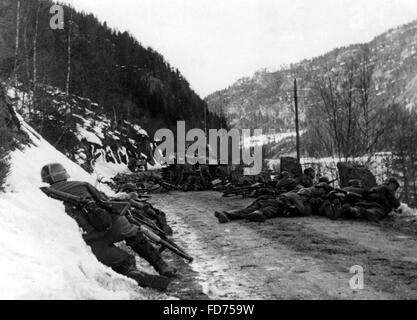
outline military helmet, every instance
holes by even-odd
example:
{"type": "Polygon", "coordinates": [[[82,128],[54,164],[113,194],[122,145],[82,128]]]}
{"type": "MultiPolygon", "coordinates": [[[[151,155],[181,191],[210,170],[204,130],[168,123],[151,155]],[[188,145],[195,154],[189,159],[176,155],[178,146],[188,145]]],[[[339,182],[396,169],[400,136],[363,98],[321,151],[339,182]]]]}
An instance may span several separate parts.
{"type": "Polygon", "coordinates": [[[283,171],[279,174],[278,178],[281,179],[289,178],[290,175],[289,172],[285,171],[283,171]]]}
{"type": "Polygon", "coordinates": [[[318,181],[320,183],[327,183],[327,185],[330,181],[330,179],[328,177],[324,176],[322,177],[320,177],[318,181]]]}
{"type": "Polygon", "coordinates": [[[388,179],[385,183],[385,185],[392,184],[390,183],[395,184],[396,184],[398,188],[399,187],[400,187],[399,181],[395,178],[392,177],[388,179]]]}
{"type": "Polygon", "coordinates": [[[324,182],[321,182],[315,185],[316,188],[324,190],[325,192],[329,192],[333,189],[332,188],[328,183],[324,182]]]}
{"type": "Polygon", "coordinates": [[[46,183],[52,184],[58,182],[67,180],[70,177],[63,165],[59,163],[52,163],[46,165],[42,168],[41,173],[42,181],[46,183]]]}

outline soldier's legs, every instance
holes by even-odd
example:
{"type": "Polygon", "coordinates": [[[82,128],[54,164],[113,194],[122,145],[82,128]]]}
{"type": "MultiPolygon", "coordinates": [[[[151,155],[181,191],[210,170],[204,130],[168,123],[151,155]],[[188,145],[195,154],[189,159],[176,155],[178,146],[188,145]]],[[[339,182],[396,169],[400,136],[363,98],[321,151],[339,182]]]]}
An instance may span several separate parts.
{"type": "Polygon", "coordinates": [[[362,218],[369,221],[378,221],[382,219],[386,216],[384,208],[377,203],[369,201],[362,201],[358,203],[357,202],[356,208],[359,212],[361,218],[362,218]]]}
{"type": "Polygon", "coordinates": [[[172,235],[173,233],[172,229],[169,226],[166,219],[165,213],[157,209],[152,208],[151,206],[146,206],[148,207],[144,207],[142,210],[136,209],[131,212],[134,216],[136,215],[140,218],[149,220],[149,222],[155,223],[157,227],[161,229],[168,235],[172,235]]]}
{"type": "Polygon", "coordinates": [[[144,287],[150,287],[162,291],[166,289],[170,282],[170,281],[167,277],[151,275],[137,270],[136,264],[135,257],[128,254],[126,259],[120,264],[111,268],[116,272],[131,278],[137,282],[139,286],[144,287]]]}
{"type": "Polygon", "coordinates": [[[159,251],[151,244],[142,231],[138,230],[136,235],[132,237],[126,239],[126,244],[132,248],[138,254],[152,265],[161,275],[169,277],[174,277],[176,274],[176,270],[168,266],[166,262],[162,258],[159,251]]]}
{"type": "Polygon", "coordinates": [[[334,212],[332,207],[332,203],[328,200],[324,200],[319,207],[318,211],[318,215],[327,217],[331,219],[334,219],[334,212]]]}
{"type": "Polygon", "coordinates": [[[235,210],[224,212],[230,221],[231,220],[239,220],[244,219],[250,214],[259,209],[258,206],[249,206],[249,207],[242,209],[235,210]]]}
{"type": "Polygon", "coordinates": [[[255,201],[250,205],[246,208],[221,212],[223,213],[216,212],[215,215],[219,220],[221,222],[226,222],[228,221],[223,221],[223,219],[232,220],[239,220],[246,219],[248,215],[261,208],[260,207],[259,201],[255,201]]]}
{"type": "Polygon", "coordinates": [[[359,207],[360,213],[361,218],[362,218],[366,220],[376,222],[384,218],[385,217],[385,213],[383,209],[375,207],[373,208],[367,208],[359,207]]]}
{"type": "Polygon", "coordinates": [[[127,259],[131,256],[126,252],[112,244],[110,244],[103,239],[98,239],[88,244],[91,248],[93,253],[100,262],[112,268],[117,267],[124,264],[127,259]]]}
{"type": "MultiPolygon", "coordinates": [[[[106,258],[109,254],[114,260],[116,256],[116,250],[119,250],[124,253],[124,251],[114,246],[113,244],[119,242],[124,241],[137,253],[151,264],[161,275],[168,276],[173,276],[176,272],[169,267],[162,259],[157,249],[150,244],[148,240],[138,226],[131,224],[124,216],[115,216],[113,220],[113,226],[99,242],[99,247],[95,250],[101,250],[100,254],[106,258]],[[105,248],[102,248],[102,244],[107,244],[107,248],[111,248],[111,253],[106,253],[105,248]]],[[[110,265],[104,262],[103,262],[103,264],[110,265]]],[[[122,253],[118,252],[119,256],[122,253]]]]}

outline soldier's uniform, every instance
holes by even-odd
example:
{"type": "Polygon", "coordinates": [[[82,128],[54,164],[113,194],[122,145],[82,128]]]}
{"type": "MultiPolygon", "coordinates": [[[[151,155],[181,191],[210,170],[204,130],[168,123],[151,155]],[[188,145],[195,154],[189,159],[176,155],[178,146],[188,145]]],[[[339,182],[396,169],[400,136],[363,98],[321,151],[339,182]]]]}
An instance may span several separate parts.
{"type": "Polygon", "coordinates": [[[208,165],[202,165],[200,166],[201,174],[201,182],[205,190],[210,189],[211,189],[211,182],[213,179],[212,174],[211,176],[210,170],[208,165]]]}
{"type": "MultiPolygon", "coordinates": [[[[157,269],[155,270],[163,272],[167,267],[157,251],[149,242],[143,233],[137,226],[130,223],[126,217],[113,214],[110,215],[112,220],[110,229],[103,231],[98,231],[91,224],[82,212],[70,206],[66,205],[67,213],[74,218],[80,227],[84,232],[83,237],[87,244],[89,245],[99,261],[108,266],[115,269],[131,261],[130,256],[127,252],[115,246],[115,243],[123,241],[142,257],[157,269]]],[[[90,184],[85,182],[71,181],[61,181],[51,185],[51,188],[63,192],[87,199],[91,199],[95,201],[108,201],[109,199],[90,184]]]]}
{"type": "Polygon", "coordinates": [[[395,197],[395,192],[391,189],[386,184],[372,188],[364,193],[364,200],[358,202],[355,207],[359,212],[362,218],[373,221],[377,221],[382,219],[386,217],[392,211],[398,208],[401,204],[399,200],[395,197]]]}
{"type": "Polygon", "coordinates": [[[386,217],[391,211],[397,209],[400,205],[400,201],[395,197],[395,192],[399,185],[397,180],[391,178],[383,185],[371,188],[370,190],[366,190],[362,185],[353,180],[348,187],[341,189],[346,192],[345,200],[343,206],[343,218],[355,218],[364,219],[372,221],[377,221],[386,217]],[[390,184],[396,185],[396,187],[389,187],[390,184]]]}
{"type": "Polygon", "coordinates": [[[66,210],[69,215],[76,220],[79,226],[83,231],[83,237],[86,242],[91,248],[98,260],[118,272],[134,279],[140,285],[162,290],[166,288],[169,282],[167,277],[171,277],[175,275],[175,270],[169,267],[162,259],[158,251],[149,242],[143,233],[137,226],[133,225],[123,216],[112,214],[99,207],[96,203],[109,200],[105,194],[100,192],[90,184],[85,182],[72,181],[68,181],[69,175],[63,166],[59,163],[47,164],[42,169],[41,174],[43,182],[50,184],[50,188],[82,198],[91,200],[84,211],[65,203],[66,210]],[[146,274],[136,269],[136,264],[135,257],[115,246],[115,243],[125,241],[130,247],[153,266],[163,277],[146,274]]]}
{"type": "Polygon", "coordinates": [[[305,204],[306,198],[294,192],[290,192],[279,195],[277,198],[269,195],[259,197],[256,201],[246,208],[232,211],[216,212],[215,215],[221,223],[225,223],[231,220],[237,220],[246,219],[250,221],[263,222],[268,219],[280,217],[301,216],[309,215],[311,212],[309,206],[305,204]]]}
{"type": "Polygon", "coordinates": [[[314,185],[315,173],[314,169],[310,168],[306,168],[308,169],[305,169],[303,175],[296,179],[297,183],[301,185],[305,188],[308,188],[313,186],[314,185]]]}
{"type": "Polygon", "coordinates": [[[291,191],[295,188],[297,187],[297,181],[289,175],[289,173],[285,171],[281,173],[276,181],[275,189],[277,193],[278,194],[279,194],[291,191]]]}

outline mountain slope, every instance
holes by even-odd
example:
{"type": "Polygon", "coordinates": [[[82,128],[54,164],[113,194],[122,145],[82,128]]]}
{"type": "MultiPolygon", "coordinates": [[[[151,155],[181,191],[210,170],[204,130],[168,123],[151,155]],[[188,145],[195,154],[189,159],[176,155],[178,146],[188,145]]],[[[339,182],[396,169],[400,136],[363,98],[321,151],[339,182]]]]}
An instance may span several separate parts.
{"type": "MultiPolygon", "coordinates": [[[[78,12],[68,6],[64,6],[64,29],[51,30],[50,25],[52,1],[20,0],[20,28],[16,31],[16,0],[1,0],[0,5],[0,80],[17,79],[12,85],[30,97],[25,120],[36,130],[40,132],[49,127],[57,137],[62,137],[63,142],[51,139],[49,134],[45,134],[45,138],[66,153],[69,148],[63,144],[67,138],[66,125],[51,123],[55,120],[41,114],[54,112],[53,106],[70,114],[72,110],[72,98],[82,97],[96,103],[100,107],[90,106],[87,100],[78,104],[80,108],[87,108],[104,117],[114,132],[118,131],[122,133],[126,128],[126,122],[133,124],[140,124],[152,137],[155,131],[161,128],[176,129],[176,120],[185,120],[187,128],[203,128],[205,117],[209,127],[216,128],[225,123],[221,118],[211,113],[205,113],[206,104],[192,89],[179,70],[170,65],[163,56],[151,48],[146,48],[128,32],[122,32],[108,28],[106,23],[101,23],[91,14],[78,12]],[[56,88],[59,92],[59,101],[47,88],[56,88]],[[16,60],[14,53],[17,34],[19,47],[16,60]]],[[[82,117],[85,112],[78,110],[82,117]]]]}
{"type": "Polygon", "coordinates": [[[272,128],[278,132],[294,130],[293,83],[295,77],[298,81],[299,87],[301,122],[302,126],[306,127],[306,111],[308,107],[314,107],[314,101],[309,93],[315,81],[328,72],[341,69],[348,64],[351,60],[360,55],[367,55],[368,63],[373,66],[372,75],[373,89],[375,96],[381,101],[392,102],[392,97],[396,97],[396,102],[408,107],[417,107],[417,21],[408,24],[389,31],[377,37],[372,41],[366,44],[359,44],[337,49],[316,58],[302,61],[275,72],[270,72],[263,70],[257,71],[253,77],[241,79],[226,89],[213,93],[205,99],[211,110],[225,115],[230,126],[241,128],[261,128],[267,131],[272,128]]]}

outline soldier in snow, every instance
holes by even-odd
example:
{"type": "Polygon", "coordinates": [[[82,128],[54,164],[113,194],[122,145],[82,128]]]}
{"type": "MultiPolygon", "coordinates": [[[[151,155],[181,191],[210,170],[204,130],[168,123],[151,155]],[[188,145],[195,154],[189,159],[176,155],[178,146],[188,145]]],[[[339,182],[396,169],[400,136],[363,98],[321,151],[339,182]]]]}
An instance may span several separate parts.
{"type": "Polygon", "coordinates": [[[133,225],[123,216],[112,214],[97,205],[94,205],[95,201],[108,201],[109,199],[105,194],[98,191],[95,187],[88,183],[76,181],[68,181],[69,176],[65,168],[61,164],[55,163],[44,166],[41,171],[42,182],[50,184],[50,188],[70,194],[79,197],[92,200],[93,205],[86,209],[89,214],[85,214],[72,206],[66,204],[66,212],[73,218],[74,218],[84,233],[83,237],[87,244],[91,247],[92,251],[100,262],[112,268],[113,270],[136,280],[138,284],[144,287],[151,287],[162,290],[168,286],[170,279],[176,275],[176,271],[165,262],[158,251],[148,240],[143,233],[137,226],[133,225]],[[149,262],[161,276],[153,276],[139,271],[136,267],[135,257],[114,245],[117,243],[123,241],[143,258],[149,262]]]}

